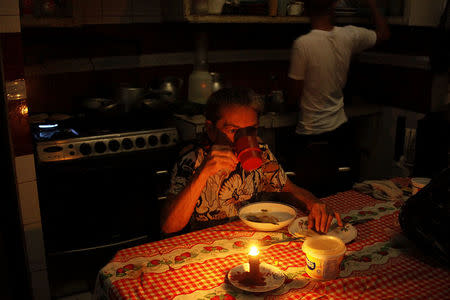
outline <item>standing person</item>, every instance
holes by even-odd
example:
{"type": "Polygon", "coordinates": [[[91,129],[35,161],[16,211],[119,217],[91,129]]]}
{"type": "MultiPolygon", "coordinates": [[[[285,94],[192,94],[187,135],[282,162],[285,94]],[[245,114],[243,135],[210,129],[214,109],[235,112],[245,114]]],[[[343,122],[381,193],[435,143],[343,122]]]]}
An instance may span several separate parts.
{"type": "Polygon", "coordinates": [[[335,8],[338,0],[305,0],[306,13],[311,17],[312,30],[308,34],[301,36],[294,41],[291,55],[288,90],[288,101],[291,106],[297,106],[299,110],[298,123],[295,131],[296,135],[296,183],[313,190],[317,187],[326,192],[325,181],[332,181],[338,165],[339,160],[348,162],[350,140],[347,119],[344,109],[343,89],[345,85],[352,55],[371,47],[381,41],[388,39],[390,35],[388,26],[384,18],[378,11],[375,0],[366,0],[371,12],[376,26],[375,30],[352,26],[337,27],[333,23],[335,8]]]}
{"type": "Polygon", "coordinates": [[[200,229],[229,221],[237,217],[238,209],[260,193],[265,192],[283,192],[285,198],[298,207],[309,212],[309,224],[310,228],[314,227],[317,231],[327,232],[332,220],[336,216],[339,226],[343,226],[339,214],[334,212],[311,193],[293,184],[287,177],[266,144],[260,143],[259,147],[262,152],[262,165],[252,171],[244,170],[233,149],[233,145],[236,133],[241,129],[258,128],[258,115],[262,110],[262,106],[255,94],[251,90],[243,88],[224,88],[212,94],[206,105],[205,118],[206,136],[195,145],[188,146],[175,166],[172,175],[172,179],[168,199],[163,205],[161,213],[161,227],[164,234],[178,232],[190,224],[190,230],[200,229]]]}

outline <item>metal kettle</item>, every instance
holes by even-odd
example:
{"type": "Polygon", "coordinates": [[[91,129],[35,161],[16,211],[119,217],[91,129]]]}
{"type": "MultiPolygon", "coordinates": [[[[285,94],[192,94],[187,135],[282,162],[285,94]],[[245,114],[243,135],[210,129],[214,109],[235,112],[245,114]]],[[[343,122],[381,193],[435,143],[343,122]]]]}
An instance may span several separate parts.
{"type": "Polygon", "coordinates": [[[180,92],[183,82],[184,81],[180,78],[176,77],[168,77],[164,79],[163,80],[160,86],[161,96],[161,100],[167,101],[170,102],[174,102],[179,99],[180,92]]]}
{"type": "Polygon", "coordinates": [[[219,90],[224,87],[223,81],[222,79],[222,75],[218,73],[212,72],[210,74],[212,78],[212,92],[218,91],[219,90]]]}

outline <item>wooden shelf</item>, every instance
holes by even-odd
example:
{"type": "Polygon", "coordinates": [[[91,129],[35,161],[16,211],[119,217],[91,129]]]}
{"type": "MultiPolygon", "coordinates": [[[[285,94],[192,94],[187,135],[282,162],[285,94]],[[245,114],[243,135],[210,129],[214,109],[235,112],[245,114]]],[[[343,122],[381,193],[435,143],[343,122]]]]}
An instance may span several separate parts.
{"type": "MultiPolygon", "coordinates": [[[[185,21],[193,23],[264,23],[268,24],[309,23],[310,19],[304,16],[274,16],[276,17],[266,16],[220,15],[189,15],[185,17],[185,21]]],[[[124,24],[133,23],[132,17],[117,17],[110,20],[106,18],[98,18],[90,22],[86,19],[83,23],[77,22],[71,17],[42,17],[38,18],[31,16],[21,16],[21,27],[72,27],[81,26],[87,24],[124,24]]],[[[336,23],[341,24],[366,24],[370,23],[369,18],[359,17],[336,17],[336,23]]],[[[407,21],[402,17],[388,17],[388,24],[402,25],[407,24],[407,21]]]]}
{"type": "MultiPolygon", "coordinates": [[[[309,17],[301,16],[277,16],[273,17],[269,16],[259,16],[229,15],[189,15],[184,18],[189,22],[194,23],[309,23],[310,21],[309,17]]],[[[369,18],[363,17],[336,17],[336,23],[359,24],[363,24],[371,22],[369,18]]],[[[406,24],[405,18],[401,17],[388,17],[387,19],[389,24],[406,24]]]]}
{"type": "MultiPolygon", "coordinates": [[[[341,17],[336,17],[336,23],[341,24],[343,23],[348,24],[371,24],[373,21],[368,17],[362,17],[352,16],[348,17],[340,16],[341,17]]],[[[386,17],[387,22],[388,24],[399,25],[407,25],[407,21],[406,18],[399,16],[401,17],[386,17]]]]}
{"type": "Polygon", "coordinates": [[[273,17],[269,16],[258,16],[238,15],[234,16],[230,15],[191,15],[186,17],[186,21],[194,23],[309,23],[309,17],[299,16],[290,16],[282,17],[277,16],[273,17]]]}
{"type": "MultiPolygon", "coordinates": [[[[73,27],[78,25],[74,23],[74,21],[72,17],[42,17],[38,18],[31,16],[21,16],[20,18],[21,26],[24,27],[73,27]]],[[[78,26],[80,25],[79,23],[78,26]]]]}

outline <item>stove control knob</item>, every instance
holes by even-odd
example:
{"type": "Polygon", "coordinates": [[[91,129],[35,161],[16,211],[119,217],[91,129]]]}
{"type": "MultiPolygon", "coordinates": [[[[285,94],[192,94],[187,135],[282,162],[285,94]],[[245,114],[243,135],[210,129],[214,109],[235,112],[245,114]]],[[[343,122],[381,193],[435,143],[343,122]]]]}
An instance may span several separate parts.
{"type": "Polygon", "coordinates": [[[158,143],[158,138],[156,136],[152,135],[150,137],[149,135],[148,142],[150,146],[156,146],[158,143]]]}
{"type": "Polygon", "coordinates": [[[133,147],[133,143],[131,139],[127,138],[126,138],[122,140],[122,146],[125,150],[129,150],[133,147]]]}
{"type": "Polygon", "coordinates": [[[103,142],[96,142],[94,146],[95,151],[98,153],[104,153],[106,150],[107,149],[105,143],[103,142]]]}
{"type": "Polygon", "coordinates": [[[144,138],[140,137],[138,137],[135,142],[136,146],[139,148],[143,148],[145,146],[146,142],[144,138]]]}
{"type": "Polygon", "coordinates": [[[165,145],[169,144],[170,140],[170,136],[167,134],[162,134],[160,138],[161,144],[165,145]]]}
{"type": "Polygon", "coordinates": [[[79,151],[80,149],[81,154],[86,155],[88,155],[92,153],[92,149],[90,145],[86,143],[82,143],[80,146],[80,147],[79,151]]]}
{"type": "Polygon", "coordinates": [[[116,140],[112,140],[108,142],[108,147],[111,151],[116,152],[120,147],[120,143],[116,140]]]}

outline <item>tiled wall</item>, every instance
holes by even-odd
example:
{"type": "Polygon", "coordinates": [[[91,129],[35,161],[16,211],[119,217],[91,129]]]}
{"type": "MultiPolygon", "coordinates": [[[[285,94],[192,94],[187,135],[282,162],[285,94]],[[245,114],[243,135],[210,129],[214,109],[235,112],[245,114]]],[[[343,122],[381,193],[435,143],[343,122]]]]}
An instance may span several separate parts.
{"type": "Polygon", "coordinates": [[[24,232],[24,237],[29,266],[29,270],[31,275],[32,292],[35,300],[43,300],[50,299],[50,293],[48,279],[47,268],[45,256],[45,251],[41,221],[35,169],[34,168],[34,154],[17,156],[15,160],[19,199],[19,203],[21,209],[24,232]]]}
{"type": "MultiPolygon", "coordinates": [[[[45,257],[45,250],[43,240],[35,168],[30,133],[28,123],[27,104],[24,94],[20,97],[7,97],[8,117],[12,141],[12,146],[15,157],[15,165],[16,181],[26,250],[30,275],[33,300],[50,300],[50,295],[45,257]]],[[[0,5],[0,38],[3,70],[5,79],[8,83],[24,77],[24,68],[21,35],[20,31],[19,0],[1,0],[0,5]]]]}
{"type": "Polygon", "coordinates": [[[0,3],[0,33],[13,33],[20,32],[20,27],[19,0],[2,0],[0,3]]]}
{"type": "Polygon", "coordinates": [[[143,86],[153,83],[167,76],[177,76],[185,80],[181,96],[186,98],[188,77],[193,68],[195,40],[196,32],[208,31],[209,71],[222,73],[224,80],[232,84],[249,86],[266,93],[266,89],[273,88],[271,78],[273,74],[281,78],[280,82],[285,83],[288,66],[289,49],[294,38],[300,33],[308,31],[308,25],[301,24],[295,29],[284,26],[273,26],[252,24],[242,25],[230,24],[226,26],[220,24],[208,25],[172,23],[168,24],[156,24],[102,25],[72,29],[27,29],[23,32],[30,112],[69,111],[77,108],[80,98],[92,96],[110,97],[116,87],[121,83],[128,83],[143,86]],[[49,43],[54,50],[50,52],[46,50],[49,43]]]}
{"type": "MultiPolygon", "coordinates": [[[[160,23],[153,24],[96,25],[77,28],[25,28],[22,34],[24,49],[26,78],[28,83],[28,91],[30,112],[71,112],[77,108],[80,98],[94,96],[111,97],[115,87],[124,82],[141,86],[145,86],[167,76],[177,76],[184,79],[182,96],[187,97],[187,78],[192,71],[196,32],[208,32],[209,71],[222,73],[225,80],[231,84],[250,86],[262,94],[275,88],[286,88],[289,53],[294,38],[309,31],[309,24],[206,24],[160,23]],[[270,79],[274,77],[278,78],[277,83],[270,79]]],[[[430,84],[430,79],[426,71],[363,65],[356,65],[347,89],[356,87],[362,83],[369,91],[375,87],[374,81],[387,82],[381,90],[377,90],[377,103],[392,104],[408,109],[416,101],[429,100],[429,95],[425,94],[430,84]],[[392,74],[392,79],[386,80],[386,74],[392,74]],[[408,89],[407,84],[413,85],[416,89],[408,89]],[[400,82],[394,78],[403,78],[400,82]]],[[[392,39],[386,44],[375,47],[371,52],[383,52],[396,54],[421,55],[432,52],[436,33],[429,29],[396,26],[392,28],[392,39]]],[[[359,93],[365,91],[355,89],[359,93]]]]}

